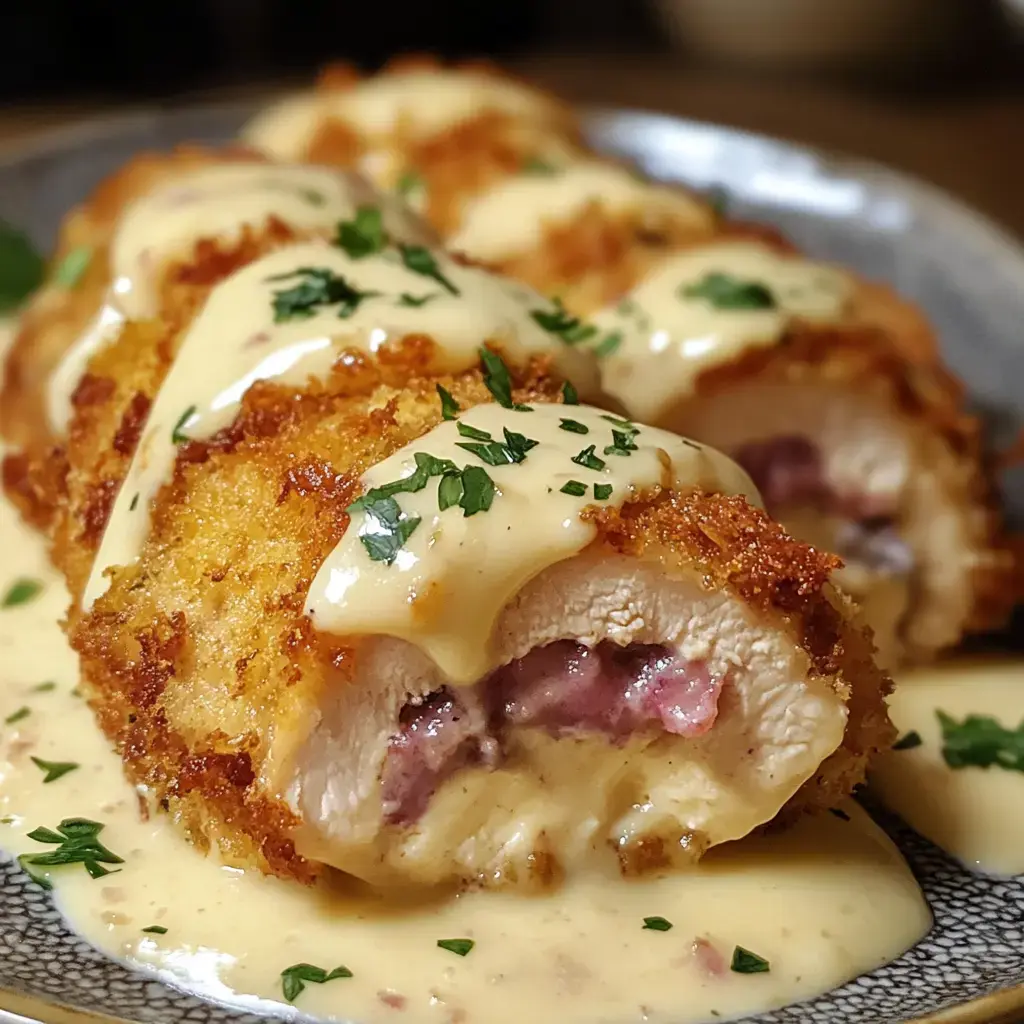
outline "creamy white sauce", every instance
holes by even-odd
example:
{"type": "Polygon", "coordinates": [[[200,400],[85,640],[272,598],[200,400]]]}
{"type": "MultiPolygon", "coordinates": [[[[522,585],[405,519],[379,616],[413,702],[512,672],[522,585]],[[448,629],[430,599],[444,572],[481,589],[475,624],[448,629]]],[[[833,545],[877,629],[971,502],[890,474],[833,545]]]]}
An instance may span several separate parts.
{"type": "Polygon", "coordinates": [[[1024,874],[1024,773],[997,767],[950,768],[943,759],[941,727],[936,712],[940,709],[960,723],[968,714],[993,717],[1006,729],[1016,729],[1024,720],[1024,660],[991,659],[980,661],[958,661],[901,674],[890,702],[890,714],[902,737],[916,731],[922,743],[910,749],[892,750],[876,762],[871,785],[885,803],[911,826],[971,868],[1000,875],[1024,874]]]}
{"type": "Polygon", "coordinates": [[[192,170],[164,184],[130,204],[120,218],[110,249],[111,284],[106,301],[90,325],[65,355],[49,383],[47,396],[50,424],[57,433],[65,433],[70,416],[70,398],[94,353],[117,336],[125,318],[138,319],[153,316],[157,311],[156,287],[161,267],[172,255],[183,255],[189,246],[200,238],[213,238],[230,243],[246,227],[260,227],[273,216],[298,231],[329,228],[353,215],[360,200],[367,198],[367,188],[353,189],[352,180],[339,171],[314,166],[276,165],[259,162],[232,162],[192,170]]]}
{"type": "Polygon", "coordinates": [[[757,504],[760,498],[748,477],[736,464],[716,451],[654,428],[640,427],[631,440],[637,449],[626,455],[606,454],[623,422],[594,407],[537,404],[522,412],[487,403],[461,414],[458,422],[501,441],[506,428],[537,442],[520,463],[492,466],[457,445],[475,440],[460,434],[454,421],[445,422],[368,471],[361,480],[367,490],[414,474],[416,452],[485,469],[497,490],[490,508],[466,517],[458,506],[439,511],[437,478],[419,491],[394,495],[406,518],[421,520],[391,565],[370,558],[363,541],[377,530],[376,521],[362,511],[316,575],[306,606],[316,628],[343,635],[390,635],[408,640],[427,653],[453,683],[471,685],[496,666],[489,643],[497,616],[524,584],[544,569],[583,550],[597,535],[597,527],[579,517],[586,505],[618,507],[652,486],[687,491],[697,488],[744,495],[757,504]],[[592,470],[571,460],[591,446],[602,467],[592,470]],[[563,485],[583,484],[584,494],[562,493],[563,485]],[[564,420],[584,428],[587,434],[563,429],[564,420]],[[612,488],[604,499],[596,498],[594,486],[612,488]]]}
{"type": "Polygon", "coordinates": [[[840,319],[853,288],[849,276],[834,268],[774,251],[758,242],[736,241],[686,249],[665,260],[622,301],[592,317],[604,337],[615,332],[622,338],[616,350],[602,359],[602,384],[638,419],[658,423],[693,390],[696,379],[703,371],[737,357],[751,347],[775,345],[795,318],[819,323],[840,319]],[[767,287],[774,300],[773,308],[725,309],[715,306],[708,298],[684,295],[686,289],[703,284],[710,274],[726,274],[740,282],[767,287]]]}
{"type": "Polygon", "coordinates": [[[424,69],[385,73],[354,83],[351,88],[308,93],[285,99],[259,114],[242,133],[246,141],[274,157],[285,159],[301,159],[319,127],[328,117],[346,122],[353,129],[366,137],[367,145],[389,141],[388,137],[399,131],[410,137],[428,137],[492,110],[526,120],[549,122],[557,106],[544,94],[510,79],[467,70],[424,69]]]}
{"type": "Polygon", "coordinates": [[[523,173],[505,179],[467,204],[461,228],[448,241],[449,247],[485,261],[493,261],[528,252],[542,245],[544,229],[552,224],[567,223],[596,201],[607,211],[615,213],[633,208],[642,212],[644,216],[669,215],[678,220],[693,222],[696,227],[711,224],[708,207],[680,190],[651,184],[622,167],[607,162],[581,161],[547,173],[523,173]]]}
{"type": "Polygon", "coordinates": [[[359,260],[327,242],[312,242],[280,249],[244,267],[213,289],[206,304],[187,331],[175,361],[156,398],[124,484],[116,500],[83,598],[86,609],[107,589],[106,568],[134,562],[148,530],[148,505],[167,478],[176,458],[175,427],[181,421],[179,437],[207,438],[232,422],[246,389],[261,379],[297,385],[326,372],[346,347],[372,353],[390,340],[421,333],[437,340],[436,371],[460,371],[476,364],[481,343],[493,340],[514,359],[534,353],[551,353],[572,380],[588,360],[538,325],[530,314],[535,310],[552,311],[551,304],[526,288],[475,268],[463,266],[436,252],[436,264],[457,295],[435,279],[405,268],[395,248],[359,260]],[[302,276],[289,276],[302,267],[322,269],[340,276],[366,296],[346,318],[339,316],[339,303],[321,306],[312,315],[275,322],[274,293],[299,285],[302,276]],[[403,305],[402,296],[429,299],[421,305],[403,305]]]}

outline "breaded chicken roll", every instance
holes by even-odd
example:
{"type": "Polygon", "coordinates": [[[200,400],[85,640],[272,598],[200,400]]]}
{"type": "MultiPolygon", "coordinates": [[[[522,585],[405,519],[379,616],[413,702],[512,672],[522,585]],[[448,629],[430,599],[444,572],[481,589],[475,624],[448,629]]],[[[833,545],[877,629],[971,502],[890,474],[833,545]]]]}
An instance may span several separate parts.
{"type": "MultiPolygon", "coordinates": [[[[88,697],[134,780],[144,784],[199,845],[217,847],[227,861],[309,881],[327,864],[382,888],[458,883],[542,887],[594,858],[617,859],[625,873],[664,868],[769,822],[784,807],[829,806],[861,779],[868,754],[892,740],[870,642],[828,582],[835,560],[791,539],[759,510],[750,480],[735,464],[707,447],[579,405],[546,371],[549,356],[501,359],[495,349],[480,349],[481,368],[435,376],[427,359],[407,365],[397,386],[398,352],[357,368],[347,359],[312,383],[295,374],[255,384],[259,350],[232,365],[232,386],[198,390],[188,351],[212,336],[191,333],[163,384],[109,522],[96,570],[103,579],[72,628],[88,697]]],[[[436,352],[441,327],[424,319],[419,345],[436,352]]],[[[207,321],[235,359],[230,320],[207,321]]]]}
{"type": "Polygon", "coordinates": [[[569,108],[553,97],[481,62],[447,67],[429,58],[407,58],[391,62],[381,73],[365,78],[342,64],[324,70],[315,91],[291,97],[266,109],[242,133],[251,145],[277,159],[306,161],[358,169],[382,189],[399,191],[407,201],[447,233],[458,228],[463,205],[475,195],[516,173],[544,173],[550,166],[563,163],[580,151],[578,127],[569,108]]]}
{"type": "Polygon", "coordinates": [[[168,154],[143,154],[102,183],[90,199],[69,214],[61,228],[53,279],[34,298],[23,314],[7,363],[0,420],[5,438],[20,452],[6,460],[6,488],[31,519],[47,521],[63,465],[62,453],[50,454],[50,447],[63,444],[73,405],[90,359],[122,331],[126,318],[136,321],[158,319],[168,302],[180,308],[186,299],[174,292],[189,291],[197,281],[195,265],[202,267],[200,283],[206,284],[252,250],[256,239],[271,236],[280,242],[309,236],[329,237],[365,203],[374,203],[386,229],[410,242],[432,241],[435,236],[397,201],[384,199],[359,177],[329,168],[271,164],[253,153],[184,149],[168,154]]]}

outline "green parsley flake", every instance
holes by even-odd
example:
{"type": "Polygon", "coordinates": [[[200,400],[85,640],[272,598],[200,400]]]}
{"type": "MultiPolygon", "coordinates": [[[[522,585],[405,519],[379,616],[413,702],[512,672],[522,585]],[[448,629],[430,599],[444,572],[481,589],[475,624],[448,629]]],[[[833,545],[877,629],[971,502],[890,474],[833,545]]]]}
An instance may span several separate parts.
{"type": "Polygon", "coordinates": [[[737,945],[734,949],[730,966],[732,972],[744,974],[766,973],[770,971],[770,965],[769,961],[747,949],[737,945]]]}
{"type": "Polygon", "coordinates": [[[387,497],[370,502],[364,505],[366,521],[359,535],[361,541],[371,560],[384,562],[389,567],[395,560],[398,553],[421,523],[421,518],[417,516],[408,517],[393,498],[387,497]]]}
{"type": "Polygon", "coordinates": [[[92,258],[92,249],[86,245],[74,249],[66,255],[54,272],[54,278],[57,283],[65,288],[72,289],[77,285],[88,268],[92,258]]]}
{"type": "Polygon", "coordinates": [[[593,348],[593,353],[598,358],[605,358],[617,351],[623,340],[623,335],[621,331],[613,331],[608,334],[599,342],[593,348]]]}
{"type": "Polygon", "coordinates": [[[607,500],[610,496],[613,490],[613,485],[609,484],[595,484],[593,486],[594,496],[596,500],[607,500]]]}
{"type": "Polygon", "coordinates": [[[339,966],[329,972],[322,968],[306,963],[299,963],[286,968],[281,973],[283,997],[289,1002],[294,1002],[305,988],[306,983],[322,984],[336,979],[353,977],[352,972],[346,966],[339,966]]]}
{"type": "Polygon", "coordinates": [[[135,511],[138,506],[140,495],[141,494],[137,493],[132,497],[129,507],[129,511],[135,511]]]}
{"type": "Polygon", "coordinates": [[[774,295],[766,286],[758,282],[741,280],[731,275],[719,272],[711,272],[696,284],[682,286],[679,291],[680,298],[697,298],[706,299],[714,308],[726,310],[772,309],[777,305],[774,295]]]}
{"type": "Polygon", "coordinates": [[[994,717],[970,714],[960,723],[940,709],[936,712],[942,731],[943,757],[949,768],[958,769],[971,766],[982,768],[998,767],[1007,770],[1024,772],[1024,721],[1014,729],[1005,728],[994,717]]]}
{"type": "Polygon", "coordinates": [[[396,189],[400,195],[407,198],[416,190],[425,187],[425,183],[423,179],[416,171],[408,170],[402,174],[397,184],[396,189]]]}
{"type": "Polygon", "coordinates": [[[334,244],[345,251],[350,258],[358,260],[382,251],[388,240],[383,225],[381,210],[375,206],[363,206],[358,208],[353,220],[339,222],[334,244]]]}
{"type": "Polygon", "coordinates": [[[143,933],[163,935],[167,933],[168,929],[166,927],[158,925],[152,925],[142,929],[143,933]]]}
{"type": "Polygon", "coordinates": [[[577,390],[571,382],[567,381],[563,383],[562,392],[563,404],[570,405],[579,405],[579,398],[577,390]]]}
{"type": "Polygon", "coordinates": [[[21,578],[11,584],[0,603],[0,608],[7,609],[24,604],[34,599],[42,592],[43,586],[40,581],[29,578],[21,578]]]}
{"type": "Polygon", "coordinates": [[[399,304],[406,307],[414,308],[418,308],[423,306],[430,301],[439,297],[439,293],[428,293],[421,296],[415,296],[410,293],[404,292],[400,295],[399,304]]]}
{"type": "Polygon", "coordinates": [[[123,859],[110,851],[97,839],[104,826],[100,823],[82,818],[63,819],[55,831],[42,827],[37,828],[28,834],[28,838],[36,842],[55,845],[56,849],[45,853],[33,854],[22,854],[17,861],[35,882],[46,889],[52,889],[49,873],[38,869],[81,863],[92,878],[96,879],[114,873],[103,865],[123,863],[123,859]]]}
{"type": "Polygon", "coordinates": [[[525,461],[526,453],[536,446],[538,442],[523,435],[504,428],[504,442],[496,440],[488,433],[459,422],[458,427],[459,433],[474,438],[474,442],[457,442],[456,446],[472,453],[489,465],[494,466],[517,464],[525,461]]]}
{"type": "Polygon", "coordinates": [[[607,464],[603,460],[595,455],[595,445],[591,445],[584,449],[571,459],[572,462],[592,470],[597,471],[603,470],[607,464]]]}
{"type": "Polygon", "coordinates": [[[923,742],[919,733],[915,730],[912,730],[897,739],[891,749],[897,751],[912,749],[921,746],[923,742]]]}
{"type": "Polygon", "coordinates": [[[17,308],[42,283],[46,269],[46,263],[25,234],[4,221],[0,219],[0,314],[6,314],[17,308]]]}
{"type": "Polygon", "coordinates": [[[27,718],[31,713],[31,709],[27,706],[22,706],[8,716],[4,720],[6,724],[14,724],[27,718]]]}
{"type": "Polygon", "coordinates": [[[705,198],[708,204],[717,217],[722,218],[726,216],[730,200],[729,192],[723,186],[714,186],[706,190],[705,194],[705,198]]]}
{"type": "Polygon", "coordinates": [[[436,281],[452,295],[460,295],[459,290],[441,271],[433,254],[424,246],[400,244],[399,249],[404,266],[413,272],[430,278],[436,281]]]}
{"type": "Polygon", "coordinates": [[[33,763],[45,773],[42,783],[46,784],[57,780],[80,767],[79,763],[71,762],[55,762],[47,761],[32,755],[31,759],[33,763]]]}
{"type": "Polygon", "coordinates": [[[526,412],[532,411],[531,407],[513,402],[512,393],[512,384],[508,368],[499,355],[485,347],[480,347],[479,354],[484,370],[484,383],[497,402],[504,407],[515,411],[526,412]]]}
{"type": "Polygon", "coordinates": [[[381,295],[375,291],[360,291],[349,283],[343,276],[335,274],[330,268],[300,267],[294,271],[270,277],[268,281],[283,281],[298,277],[303,280],[289,288],[274,291],[272,301],[275,324],[297,319],[307,319],[316,315],[323,307],[337,305],[338,318],[345,319],[353,315],[364,300],[381,295]]]}
{"type": "Polygon", "coordinates": [[[638,432],[635,428],[627,431],[612,430],[613,444],[604,448],[603,454],[607,455],[612,454],[618,456],[629,457],[633,451],[638,451],[638,447],[635,443],[634,438],[638,432]]]}
{"type": "Polygon", "coordinates": [[[33,686],[31,692],[40,693],[51,692],[56,689],[56,682],[52,681],[47,681],[33,686]]]}
{"type": "Polygon", "coordinates": [[[654,916],[650,917],[644,917],[643,930],[651,930],[663,932],[670,930],[673,926],[666,918],[659,916],[654,916]]]}
{"type": "Polygon", "coordinates": [[[541,328],[557,336],[567,344],[574,345],[588,340],[597,334],[598,329],[594,326],[583,323],[579,318],[571,315],[565,310],[560,301],[556,299],[554,303],[556,307],[554,311],[537,310],[531,311],[530,315],[541,328]]]}
{"type": "Polygon", "coordinates": [[[483,468],[475,466],[468,466],[463,469],[461,475],[463,491],[459,504],[464,509],[464,517],[468,517],[480,511],[486,511],[491,507],[496,490],[493,481],[483,468]]]}
{"type": "Polygon", "coordinates": [[[579,481],[573,480],[569,480],[560,488],[560,492],[577,497],[581,497],[585,495],[587,490],[587,485],[579,481]]]}
{"type": "MultiPolygon", "coordinates": [[[[173,428],[171,437],[172,443],[177,444],[188,442],[192,439],[185,433],[183,429],[188,421],[193,417],[197,410],[197,406],[193,405],[187,408],[178,419],[173,428]]],[[[134,505],[138,496],[137,494],[129,511],[134,510],[134,505]]]]}
{"type": "Polygon", "coordinates": [[[473,948],[475,944],[474,940],[463,938],[454,938],[452,939],[443,939],[437,941],[437,946],[451,952],[463,957],[467,955],[473,948]]]}
{"type": "Polygon", "coordinates": [[[450,392],[438,383],[435,388],[441,400],[442,412],[442,419],[450,421],[456,419],[460,410],[460,407],[450,392]]]}
{"type": "Polygon", "coordinates": [[[562,169],[549,161],[537,156],[533,156],[524,161],[521,168],[522,173],[534,175],[552,176],[559,173],[562,169]]]}
{"type": "Polygon", "coordinates": [[[561,418],[560,421],[560,429],[577,434],[589,434],[589,428],[584,424],[572,419],[561,418]]]}

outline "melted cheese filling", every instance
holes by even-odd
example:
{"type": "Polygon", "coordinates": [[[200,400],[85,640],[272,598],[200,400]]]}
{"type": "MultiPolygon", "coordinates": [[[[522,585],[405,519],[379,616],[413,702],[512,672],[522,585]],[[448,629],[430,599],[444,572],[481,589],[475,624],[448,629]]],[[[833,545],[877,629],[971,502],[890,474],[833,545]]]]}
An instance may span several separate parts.
{"type": "Polygon", "coordinates": [[[872,773],[872,786],[884,802],[916,830],[971,868],[1005,876],[1024,873],[1024,822],[1018,808],[1024,807],[1024,773],[995,766],[952,768],[944,760],[942,733],[937,713],[940,709],[959,723],[968,715],[989,716],[1011,731],[1024,723],[1024,662],[991,659],[984,661],[959,661],[902,674],[890,702],[890,714],[902,737],[915,732],[921,741],[917,746],[893,750],[879,759],[872,773]]]}
{"type": "MultiPolygon", "coordinates": [[[[655,428],[641,427],[631,440],[637,450],[605,455],[623,422],[594,407],[538,404],[523,412],[488,403],[468,410],[457,423],[501,441],[507,429],[537,442],[519,463],[485,467],[497,491],[490,508],[467,517],[458,506],[440,510],[437,481],[414,493],[396,495],[406,519],[420,521],[391,564],[371,559],[365,546],[381,528],[377,519],[362,512],[318,571],[308,594],[306,609],[318,629],[343,635],[386,635],[406,639],[428,654],[452,683],[473,684],[498,664],[489,645],[497,615],[528,581],[544,569],[582,551],[598,534],[595,526],[579,517],[586,505],[620,505],[653,486],[686,491],[698,488],[742,495],[757,503],[757,492],[741,469],[720,453],[655,428]],[[572,461],[592,447],[595,469],[572,461]],[[598,499],[595,488],[612,488],[598,499]]],[[[361,480],[368,490],[414,474],[416,452],[482,468],[481,460],[458,445],[473,442],[453,421],[442,423],[414,443],[373,467],[361,480]]]]}
{"type": "Polygon", "coordinates": [[[464,370],[477,363],[480,344],[491,340],[515,359],[550,352],[574,380],[587,360],[537,324],[531,312],[552,313],[552,305],[526,288],[434,253],[437,269],[448,284],[405,267],[394,248],[358,260],[327,242],[313,242],[280,249],[246,266],[213,289],[203,309],[186,332],[176,358],[152,406],[144,432],[123,485],[115,501],[83,600],[86,609],[107,589],[106,568],[133,563],[148,532],[148,508],[155,493],[168,478],[181,440],[209,437],[232,422],[246,389],[261,379],[298,385],[327,372],[346,348],[372,353],[388,342],[416,333],[437,340],[435,369],[439,372],[464,370]],[[312,279],[301,268],[343,279],[350,297],[291,312],[275,313],[275,297],[312,279]]]}
{"type": "Polygon", "coordinates": [[[602,360],[602,385],[638,419],[656,423],[664,421],[675,406],[692,393],[698,376],[709,368],[733,360],[750,348],[775,345],[795,318],[818,323],[840,319],[851,294],[851,281],[842,271],[774,251],[760,243],[736,241],[684,250],[665,260],[622,301],[592,318],[604,336],[617,335],[619,346],[602,360]],[[758,306],[749,300],[708,297],[709,278],[725,275],[733,285],[758,287],[770,293],[770,302],[758,306]]]}
{"type": "Polygon", "coordinates": [[[173,254],[181,254],[199,238],[215,238],[227,244],[238,237],[245,226],[258,228],[273,217],[300,231],[329,228],[354,214],[359,200],[350,179],[341,172],[314,166],[281,166],[255,162],[235,162],[206,167],[185,174],[133,202],[122,214],[110,250],[112,283],[107,298],[91,324],[67,352],[48,384],[47,401],[51,425],[58,434],[66,432],[71,410],[71,397],[93,355],[116,337],[126,318],[137,319],[153,316],[158,311],[155,287],[160,269],[173,254]]]}

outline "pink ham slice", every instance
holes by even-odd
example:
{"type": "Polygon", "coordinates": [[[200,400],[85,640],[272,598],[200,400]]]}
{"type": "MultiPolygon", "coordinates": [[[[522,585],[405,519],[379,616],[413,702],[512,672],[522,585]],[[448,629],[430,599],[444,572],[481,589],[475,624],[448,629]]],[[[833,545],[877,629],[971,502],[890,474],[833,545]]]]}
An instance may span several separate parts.
{"type": "Polygon", "coordinates": [[[398,731],[392,736],[382,774],[382,791],[386,820],[403,825],[418,819],[438,785],[467,764],[495,765],[499,758],[499,738],[511,728],[538,727],[558,736],[597,732],[619,743],[636,731],[652,729],[680,736],[696,736],[708,732],[715,720],[722,681],[712,679],[703,663],[687,661],[668,648],[656,645],[631,645],[623,648],[606,641],[591,649],[567,639],[538,649],[503,667],[477,685],[457,692],[446,688],[402,708],[398,731]]]}

